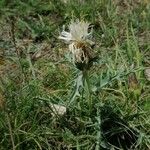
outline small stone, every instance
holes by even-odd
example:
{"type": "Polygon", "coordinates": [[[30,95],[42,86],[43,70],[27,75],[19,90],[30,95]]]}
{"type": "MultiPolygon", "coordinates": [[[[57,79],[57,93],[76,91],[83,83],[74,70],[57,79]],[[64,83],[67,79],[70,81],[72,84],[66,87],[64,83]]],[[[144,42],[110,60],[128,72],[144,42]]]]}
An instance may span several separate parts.
{"type": "Polygon", "coordinates": [[[52,113],[52,117],[53,116],[57,115],[62,116],[66,113],[66,107],[61,105],[55,104],[50,104],[50,106],[52,111],[51,115],[52,113]]]}

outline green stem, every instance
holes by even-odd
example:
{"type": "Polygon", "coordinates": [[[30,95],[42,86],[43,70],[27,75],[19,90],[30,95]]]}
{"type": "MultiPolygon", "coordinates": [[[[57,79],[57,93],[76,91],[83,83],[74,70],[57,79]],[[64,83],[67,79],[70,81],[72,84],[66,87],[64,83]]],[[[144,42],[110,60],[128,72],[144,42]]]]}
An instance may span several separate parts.
{"type": "Polygon", "coordinates": [[[8,120],[8,124],[10,135],[11,140],[12,144],[12,150],[15,150],[15,146],[13,134],[11,125],[10,120],[8,113],[6,115],[7,122],[8,120]]]}
{"type": "Polygon", "coordinates": [[[92,107],[92,103],[91,92],[91,88],[90,84],[89,75],[87,70],[84,70],[83,73],[83,79],[84,87],[86,90],[85,89],[86,92],[88,103],[90,111],[91,112],[92,107]]]}

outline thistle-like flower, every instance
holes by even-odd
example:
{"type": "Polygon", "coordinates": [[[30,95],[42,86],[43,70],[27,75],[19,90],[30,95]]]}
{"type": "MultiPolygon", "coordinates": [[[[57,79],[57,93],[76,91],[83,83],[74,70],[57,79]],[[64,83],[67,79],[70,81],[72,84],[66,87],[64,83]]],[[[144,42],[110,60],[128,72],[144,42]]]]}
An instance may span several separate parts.
{"type": "Polygon", "coordinates": [[[69,26],[69,32],[65,31],[65,27],[63,27],[63,30],[58,38],[64,40],[65,42],[69,44],[69,49],[72,54],[73,58],[73,61],[76,65],[78,69],[83,70],[89,68],[89,67],[94,59],[93,52],[91,46],[95,45],[93,44],[95,43],[91,40],[92,38],[92,36],[93,28],[90,28],[90,24],[87,22],[77,20],[76,22],[72,21],[69,26]]]}
{"type": "Polygon", "coordinates": [[[91,25],[87,22],[77,20],[77,21],[74,22],[74,21],[71,22],[69,26],[69,32],[65,31],[65,26],[63,26],[63,32],[62,30],[60,37],[59,35],[59,39],[63,39],[64,40],[68,43],[77,41],[79,42],[83,42],[87,41],[91,43],[94,43],[90,40],[88,39],[91,39],[92,35],[92,30],[93,32],[92,27],[90,31],[88,31],[88,30],[90,26],[91,25]]]}

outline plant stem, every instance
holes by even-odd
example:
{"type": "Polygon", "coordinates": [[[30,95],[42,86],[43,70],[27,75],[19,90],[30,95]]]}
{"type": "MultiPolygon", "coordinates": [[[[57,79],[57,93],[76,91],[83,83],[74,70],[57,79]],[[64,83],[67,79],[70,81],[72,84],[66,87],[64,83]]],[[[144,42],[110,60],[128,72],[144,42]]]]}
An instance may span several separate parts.
{"type": "Polygon", "coordinates": [[[92,102],[91,93],[91,88],[89,79],[89,75],[87,70],[84,70],[83,73],[83,80],[84,86],[86,90],[86,93],[89,107],[91,113],[92,106],[92,102]]]}
{"type": "Polygon", "coordinates": [[[8,112],[6,115],[8,123],[9,130],[10,134],[10,136],[12,144],[12,150],[15,150],[14,138],[13,137],[12,129],[9,117],[8,112]]]}
{"type": "Polygon", "coordinates": [[[96,146],[95,150],[100,150],[101,138],[101,126],[100,128],[101,124],[101,121],[100,110],[101,109],[97,108],[97,118],[96,116],[97,122],[96,126],[97,132],[97,137],[96,146]]]}

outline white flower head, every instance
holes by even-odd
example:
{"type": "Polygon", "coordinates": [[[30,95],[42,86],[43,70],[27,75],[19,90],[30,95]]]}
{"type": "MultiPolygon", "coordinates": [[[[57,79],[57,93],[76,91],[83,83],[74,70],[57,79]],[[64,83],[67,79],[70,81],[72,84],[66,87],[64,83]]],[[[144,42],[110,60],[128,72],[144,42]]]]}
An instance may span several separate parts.
{"type": "Polygon", "coordinates": [[[77,42],[87,42],[91,44],[92,43],[94,42],[91,41],[92,33],[93,29],[91,27],[91,29],[89,32],[90,23],[83,21],[75,20],[77,21],[71,21],[71,22],[68,28],[69,28],[69,31],[65,31],[65,27],[63,27],[63,31],[61,33],[59,37],[59,39],[61,39],[68,43],[77,42]]]}
{"type": "MultiPolygon", "coordinates": [[[[65,31],[65,27],[63,25],[63,30],[58,38],[64,40],[65,42],[69,44],[69,49],[72,54],[73,61],[75,64],[78,63],[83,63],[88,64],[90,58],[91,58],[88,46],[91,46],[95,43],[91,40],[92,38],[92,34],[93,30],[92,26],[90,29],[90,23],[83,21],[75,20],[77,21],[71,21],[70,25],[68,26],[68,30],[70,31],[65,31]]],[[[90,49],[91,51],[91,48],[90,49]]]]}

